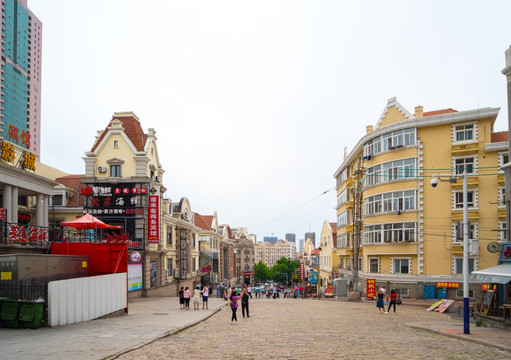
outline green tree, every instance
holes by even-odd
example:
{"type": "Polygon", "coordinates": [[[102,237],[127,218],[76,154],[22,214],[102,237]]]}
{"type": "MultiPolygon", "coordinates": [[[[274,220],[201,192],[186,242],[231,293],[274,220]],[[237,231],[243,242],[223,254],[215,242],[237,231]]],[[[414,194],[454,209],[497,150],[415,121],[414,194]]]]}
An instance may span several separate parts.
{"type": "Polygon", "coordinates": [[[261,282],[263,282],[271,278],[270,274],[270,270],[266,264],[265,264],[261,261],[258,262],[258,263],[254,265],[254,269],[256,281],[261,282]]]}
{"type": "Polygon", "coordinates": [[[278,282],[284,282],[292,280],[292,275],[297,268],[298,268],[300,263],[299,260],[293,261],[285,257],[280,258],[276,263],[271,269],[271,278],[278,282]]]}

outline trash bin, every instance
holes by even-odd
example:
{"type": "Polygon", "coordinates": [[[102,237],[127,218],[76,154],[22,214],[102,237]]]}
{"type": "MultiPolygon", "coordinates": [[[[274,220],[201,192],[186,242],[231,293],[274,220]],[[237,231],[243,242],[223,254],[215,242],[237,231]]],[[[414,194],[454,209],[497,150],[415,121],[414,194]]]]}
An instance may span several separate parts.
{"type": "Polygon", "coordinates": [[[3,323],[5,327],[14,328],[19,327],[18,315],[19,305],[19,301],[10,299],[2,301],[2,303],[0,315],[0,319],[3,323]]]}
{"type": "Polygon", "coordinates": [[[44,316],[44,309],[45,301],[19,301],[20,305],[19,304],[18,319],[22,327],[29,328],[41,328],[44,316]]]}

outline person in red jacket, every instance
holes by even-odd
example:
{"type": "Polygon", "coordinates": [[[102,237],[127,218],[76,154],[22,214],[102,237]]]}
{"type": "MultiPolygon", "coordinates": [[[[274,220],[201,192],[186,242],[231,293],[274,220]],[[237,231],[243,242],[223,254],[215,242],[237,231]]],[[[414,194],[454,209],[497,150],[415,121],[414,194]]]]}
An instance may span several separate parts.
{"type": "Polygon", "coordinates": [[[391,292],[390,297],[390,301],[386,314],[388,314],[390,310],[391,306],[393,306],[394,313],[395,315],[396,309],[396,301],[397,295],[394,289],[392,289],[391,292]]]}

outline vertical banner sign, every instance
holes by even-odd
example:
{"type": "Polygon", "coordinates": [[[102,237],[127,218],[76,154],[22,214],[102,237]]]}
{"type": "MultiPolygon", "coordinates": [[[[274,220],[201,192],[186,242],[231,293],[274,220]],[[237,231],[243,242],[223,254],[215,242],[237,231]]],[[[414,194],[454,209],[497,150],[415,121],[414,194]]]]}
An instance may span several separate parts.
{"type": "Polygon", "coordinates": [[[303,255],[300,259],[300,281],[303,281],[304,279],[304,262],[303,255]]]}
{"type": "Polygon", "coordinates": [[[368,299],[371,299],[375,297],[376,296],[375,279],[367,279],[366,282],[366,295],[368,299]]]}
{"type": "Polygon", "coordinates": [[[159,200],[160,196],[159,195],[160,191],[158,186],[152,186],[150,189],[149,201],[148,212],[148,233],[147,242],[152,243],[159,244],[159,210],[160,212],[159,200]]]}

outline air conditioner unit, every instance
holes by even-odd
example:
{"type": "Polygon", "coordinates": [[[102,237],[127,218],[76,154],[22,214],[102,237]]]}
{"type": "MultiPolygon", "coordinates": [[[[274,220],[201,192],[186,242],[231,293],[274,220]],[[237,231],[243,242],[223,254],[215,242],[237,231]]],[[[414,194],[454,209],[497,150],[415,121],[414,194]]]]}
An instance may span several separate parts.
{"type": "Polygon", "coordinates": [[[107,170],[106,167],[102,166],[98,166],[98,172],[101,173],[106,173],[107,170]]]}
{"type": "Polygon", "coordinates": [[[179,279],[180,271],[181,270],[177,268],[175,269],[174,270],[174,277],[175,279],[179,279]]]}

